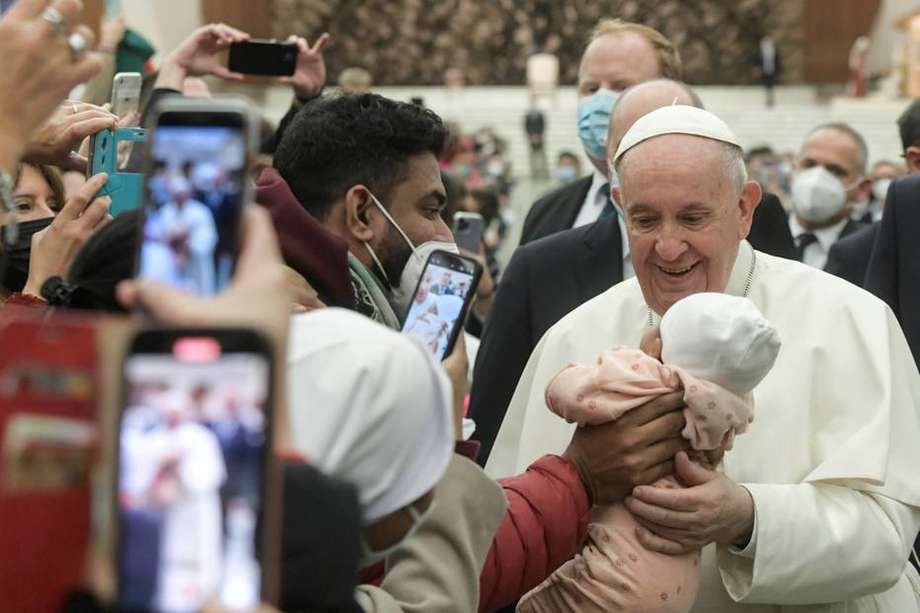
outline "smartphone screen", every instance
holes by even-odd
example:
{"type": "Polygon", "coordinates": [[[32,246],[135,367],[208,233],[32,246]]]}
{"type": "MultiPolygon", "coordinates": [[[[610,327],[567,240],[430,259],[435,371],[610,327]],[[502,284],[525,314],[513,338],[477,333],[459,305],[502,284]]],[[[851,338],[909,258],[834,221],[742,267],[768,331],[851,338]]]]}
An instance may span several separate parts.
{"type": "Polygon", "coordinates": [[[403,332],[418,339],[439,359],[444,359],[451,351],[458,335],[461,331],[470,302],[474,296],[482,269],[475,260],[437,250],[429,258],[408,311],[403,327],[403,332]]]}
{"type": "Polygon", "coordinates": [[[228,60],[228,67],[230,71],[248,74],[278,76],[289,76],[294,74],[296,67],[298,55],[298,49],[296,45],[289,43],[281,43],[270,40],[255,40],[231,44],[228,60]]]}
{"type": "Polygon", "coordinates": [[[124,364],[124,405],[119,429],[118,494],[119,535],[118,544],[119,605],[124,609],[176,613],[199,611],[206,602],[218,601],[223,609],[248,611],[258,607],[262,590],[260,528],[265,499],[266,471],[271,439],[267,409],[270,401],[270,364],[267,350],[245,342],[244,331],[230,331],[216,335],[143,332],[140,337],[148,347],[130,352],[124,364]]]}
{"type": "Polygon", "coordinates": [[[155,130],[148,132],[150,165],[146,178],[143,228],[137,267],[139,277],[156,280],[198,295],[208,296],[219,292],[230,282],[236,258],[241,213],[244,201],[248,144],[243,114],[232,112],[165,112],[160,115],[155,130]]]}

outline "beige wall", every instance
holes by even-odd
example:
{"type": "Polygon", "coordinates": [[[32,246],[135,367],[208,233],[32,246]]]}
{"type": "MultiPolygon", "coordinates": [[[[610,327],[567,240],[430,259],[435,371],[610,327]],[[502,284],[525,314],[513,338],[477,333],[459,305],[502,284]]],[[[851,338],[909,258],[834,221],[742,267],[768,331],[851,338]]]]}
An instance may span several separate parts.
{"type": "Polygon", "coordinates": [[[892,22],[909,12],[920,9],[920,0],[883,0],[880,7],[879,12],[870,34],[871,44],[868,61],[870,74],[876,74],[885,72],[892,66],[892,55],[895,50],[903,48],[904,42],[903,30],[895,29],[892,22]]]}
{"type": "Polygon", "coordinates": [[[128,26],[142,34],[151,41],[158,52],[153,61],[158,61],[160,54],[176,47],[188,34],[201,25],[201,0],[122,0],[122,9],[128,26]]]}

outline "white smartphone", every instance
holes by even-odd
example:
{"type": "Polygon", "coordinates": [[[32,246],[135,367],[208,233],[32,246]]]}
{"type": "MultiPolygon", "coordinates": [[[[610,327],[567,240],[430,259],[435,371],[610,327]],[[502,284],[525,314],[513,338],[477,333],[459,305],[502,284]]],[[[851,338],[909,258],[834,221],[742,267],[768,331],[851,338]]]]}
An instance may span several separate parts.
{"type": "Polygon", "coordinates": [[[137,112],[139,108],[139,102],[142,84],[142,74],[135,72],[124,72],[115,74],[113,81],[113,86],[111,99],[112,113],[122,118],[133,112],[137,112]]]}

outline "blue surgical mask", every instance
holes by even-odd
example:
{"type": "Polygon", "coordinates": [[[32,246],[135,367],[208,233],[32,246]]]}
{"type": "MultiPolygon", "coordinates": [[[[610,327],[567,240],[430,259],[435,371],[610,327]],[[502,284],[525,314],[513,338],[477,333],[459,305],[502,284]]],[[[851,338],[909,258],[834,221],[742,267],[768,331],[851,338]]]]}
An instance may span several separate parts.
{"type": "Polygon", "coordinates": [[[591,95],[583,98],[579,102],[577,116],[578,135],[587,154],[593,159],[602,161],[606,159],[606,144],[611,115],[621,93],[605,88],[600,88],[591,95]]]}
{"type": "Polygon", "coordinates": [[[562,183],[571,183],[577,179],[575,168],[571,166],[561,166],[556,168],[556,173],[557,179],[562,183]]]}

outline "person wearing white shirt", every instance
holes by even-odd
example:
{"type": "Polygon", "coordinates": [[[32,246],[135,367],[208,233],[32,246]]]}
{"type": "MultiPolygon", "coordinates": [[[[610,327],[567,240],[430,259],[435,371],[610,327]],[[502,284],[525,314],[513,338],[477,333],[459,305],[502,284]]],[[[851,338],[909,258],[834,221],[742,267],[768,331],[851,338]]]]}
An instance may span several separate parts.
{"type": "Polygon", "coordinates": [[[487,470],[493,477],[514,474],[538,455],[563,452],[574,427],[546,409],[545,390],[551,379],[565,363],[590,361],[612,344],[635,346],[677,300],[697,292],[721,292],[750,299],[775,328],[784,343],[772,370],[753,391],[758,416],[716,471],[696,472],[682,452],[658,461],[673,464],[675,475],[689,487],[673,491],[638,485],[623,502],[642,527],[637,533],[640,543],[656,552],[678,554],[702,547],[700,591],[693,612],[733,613],[852,612],[914,613],[920,611],[920,578],[907,557],[920,525],[920,445],[920,377],[896,318],[884,303],[854,285],[800,263],[756,251],[745,241],[761,193],[758,183],[747,180],[741,148],[728,126],[709,112],[686,106],[666,106],[641,117],[624,136],[613,158],[622,184],[613,194],[625,211],[636,275],[574,310],[546,333],[528,362],[503,423],[487,470]]]}
{"type": "Polygon", "coordinates": [[[838,240],[860,229],[864,224],[850,218],[854,205],[868,200],[873,182],[866,177],[868,150],[863,137],[846,123],[829,123],[814,128],[807,136],[800,151],[791,185],[792,212],[789,218],[789,226],[801,261],[816,268],[824,269],[831,246],[838,240]]]}

